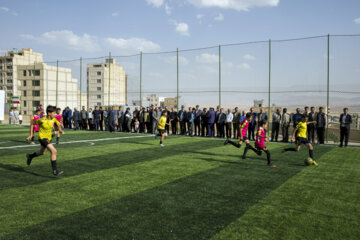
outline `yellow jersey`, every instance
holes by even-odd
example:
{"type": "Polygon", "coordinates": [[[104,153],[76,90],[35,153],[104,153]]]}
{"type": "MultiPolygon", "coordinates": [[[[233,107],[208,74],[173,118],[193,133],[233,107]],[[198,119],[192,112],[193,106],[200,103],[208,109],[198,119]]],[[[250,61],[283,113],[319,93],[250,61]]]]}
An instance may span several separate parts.
{"type": "Polygon", "coordinates": [[[159,129],[164,130],[165,128],[167,118],[164,116],[162,116],[159,121],[158,128],[159,129]]]}
{"type": "Polygon", "coordinates": [[[297,137],[303,138],[307,138],[307,123],[305,122],[299,122],[296,127],[297,131],[297,137]]]}
{"type": "Polygon", "coordinates": [[[39,125],[39,139],[47,139],[50,141],[52,137],[52,130],[55,123],[59,128],[59,126],[60,124],[56,118],[51,119],[50,121],[46,116],[35,121],[35,124],[39,125]]]}

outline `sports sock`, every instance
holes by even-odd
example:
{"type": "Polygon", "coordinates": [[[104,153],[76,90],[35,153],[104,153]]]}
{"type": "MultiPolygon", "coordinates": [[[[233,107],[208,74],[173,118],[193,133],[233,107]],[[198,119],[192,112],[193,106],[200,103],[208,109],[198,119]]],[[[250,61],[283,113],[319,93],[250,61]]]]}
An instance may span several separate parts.
{"type": "Polygon", "coordinates": [[[58,143],[60,138],[61,137],[57,137],[56,139],[56,143],[58,143]]]}
{"type": "Polygon", "coordinates": [[[34,135],[31,139],[31,141],[34,141],[34,135]]]}
{"type": "Polygon", "coordinates": [[[270,152],[268,149],[266,152],[267,156],[267,161],[269,166],[271,164],[270,157],[270,152]]]}
{"type": "Polygon", "coordinates": [[[56,163],[56,159],[55,161],[51,160],[51,163],[53,171],[56,171],[57,170],[56,163]]]}
{"type": "Polygon", "coordinates": [[[313,150],[310,150],[309,148],[309,154],[310,158],[313,158],[313,150]]]}
{"type": "Polygon", "coordinates": [[[285,148],[284,151],[296,151],[296,148],[285,148]]]}
{"type": "Polygon", "coordinates": [[[34,153],[29,155],[31,159],[38,156],[36,152],[34,152],[34,153]]]}
{"type": "Polygon", "coordinates": [[[160,144],[162,144],[163,143],[160,139],[160,144]]]}
{"type": "Polygon", "coordinates": [[[238,148],[242,147],[240,146],[242,145],[238,143],[234,143],[234,142],[230,140],[227,142],[234,146],[238,148]]]}
{"type": "Polygon", "coordinates": [[[250,147],[251,147],[250,144],[246,144],[246,146],[244,150],[243,157],[246,157],[247,152],[250,147]]]}

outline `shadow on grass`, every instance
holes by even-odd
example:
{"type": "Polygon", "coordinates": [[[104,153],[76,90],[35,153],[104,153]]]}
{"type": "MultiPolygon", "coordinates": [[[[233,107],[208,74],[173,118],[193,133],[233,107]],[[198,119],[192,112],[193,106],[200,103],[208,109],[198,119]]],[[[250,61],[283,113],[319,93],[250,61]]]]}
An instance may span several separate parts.
{"type": "MultiPolygon", "coordinates": [[[[15,172],[20,173],[26,173],[34,176],[48,178],[55,178],[53,177],[47,176],[36,173],[35,172],[27,171],[26,168],[18,166],[14,166],[6,164],[1,164],[0,162],[0,168],[6,169],[6,170],[15,172]]],[[[28,166],[27,168],[29,168],[28,166]]]]}
{"type": "MultiPolygon", "coordinates": [[[[219,167],[196,174],[144,191],[115,200],[110,202],[27,228],[17,233],[6,236],[6,239],[44,239],[48,236],[60,239],[65,231],[68,238],[79,239],[85,239],[89,236],[95,239],[208,239],[240,217],[251,207],[290,178],[300,172],[303,168],[288,167],[303,158],[299,155],[286,161],[290,165],[279,168],[266,168],[262,165],[252,164],[245,162],[241,164],[225,164],[219,167]]],[[[278,158],[283,155],[276,153],[273,157],[278,158]]],[[[218,161],[217,159],[210,159],[206,157],[203,160],[218,161]]],[[[327,152],[322,150],[321,155],[327,152]]]]}

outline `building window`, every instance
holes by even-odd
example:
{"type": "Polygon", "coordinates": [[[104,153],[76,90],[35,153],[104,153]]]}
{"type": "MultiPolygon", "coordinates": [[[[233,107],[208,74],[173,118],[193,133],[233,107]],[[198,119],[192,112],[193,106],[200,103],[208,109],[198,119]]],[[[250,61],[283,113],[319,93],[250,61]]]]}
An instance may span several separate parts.
{"type": "Polygon", "coordinates": [[[7,72],[6,76],[7,75],[8,76],[12,76],[12,72],[7,72]]]}
{"type": "Polygon", "coordinates": [[[30,70],[28,70],[28,76],[32,76],[32,73],[31,75],[32,71],[30,70]]]}
{"type": "Polygon", "coordinates": [[[12,63],[12,59],[10,58],[11,59],[7,59],[5,60],[9,63],[12,63]]]}
{"type": "Polygon", "coordinates": [[[26,70],[23,70],[23,76],[26,76],[26,70]]]}
{"type": "Polygon", "coordinates": [[[2,66],[0,66],[0,70],[2,70],[2,66]]]}
{"type": "Polygon", "coordinates": [[[0,60],[0,65],[2,62],[2,60],[0,60]]]}
{"type": "Polygon", "coordinates": [[[93,65],[93,67],[101,67],[103,65],[93,65]]]}
{"type": "Polygon", "coordinates": [[[13,83],[12,79],[7,79],[7,83],[13,83]]]}
{"type": "Polygon", "coordinates": [[[97,87],[97,91],[101,91],[101,87],[97,87]]]}
{"type": "Polygon", "coordinates": [[[27,97],[25,96],[27,96],[27,91],[25,89],[23,92],[23,96],[27,97]]]}
{"type": "Polygon", "coordinates": [[[99,76],[101,76],[101,72],[98,71],[97,74],[99,76]]]}
{"type": "Polygon", "coordinates": [[[7,66],[7,69],[12,70],[14,68],[11,66],[7,66]]]}
{"type": "Polygon", "coordinates": [[[33,96],[40,96],[40,91],[38,90],[33,90],[32,93],[33,96]]]}
{"type": "Polygon", "coordinates": [[[27,113],[27,111],[24,111],[24,115],[28,114],[27,113]]]}
{"type": "Polygon", "coordinates": [[[40,80],[32,80],[32,86],[40,86],[40,80]]]}
{"type": "Polygon", "coordinates": [[[40,70],[34,70],[34,76],[40,76],[40,70]]]}
{"type": "Polygon", "coordinates": [[[3,80],[1,78],[0,81],[1,85],[3,82],[3,80]]]}
{"type": "MultiPolygon", "coordinates": [[[[25,100],[22,102],[24,103],[24,107],[27,107],[27,101],[25,100]]],[[[25,112],[24,114],[26,114],[25,112]]]]}
{"type": "Polygon", "coordinates": [[[8,86],[7,89],[8,90],[13,90],[13,87],[12,86],[8,86]]]}
{"type": "Polygon", "coordinates": [[[23,81],[23,86],[28,86],[26,84],[26,80],[23,81]]]}
{"type": "Polygon", "coordinates": [[[32,104],[33,102],[33,106],[38,107],[40,105],[40,101],[33,101],[32,104]]]}
{"type": "Polygon", "coordinates": [[[97,79],[97,83],[101,83],[101,79],[97,79]]]}
{"type": "Polygon", "coordinates": [[[97,106],[101,106],[101,102],[97,102],[97,106]]]}
{"type": "Polygon", "coordinates": [[[101,99],[101,95],[97,95],[97,99],[101,99]]]}

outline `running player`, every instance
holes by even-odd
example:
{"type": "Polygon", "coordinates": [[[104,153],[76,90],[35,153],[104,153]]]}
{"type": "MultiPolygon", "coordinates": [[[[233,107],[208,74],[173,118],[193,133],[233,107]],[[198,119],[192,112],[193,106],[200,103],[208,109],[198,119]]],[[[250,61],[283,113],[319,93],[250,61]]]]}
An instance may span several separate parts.
{"type": "MultiPolygon", "coordinates": [[[[61,109],[59,107],[58,109],[57,107],[56,112],[57,113],[55,117],[57,119],[61,126],[63,126],[63,118],[61,113],[61,109]]],[[[57,135],[56,139],[56,143],[57,145],[59,144],[60,134],[59,129],[55,123],[54,125],[54,129],[55,135],[57,135]]]]}
{"type": "MultiPolygon", "coordinates": [[[[266,138],[266,133],[265,129],[267,128],[267,121],[264,119],[260,121],[256,136],[255,147],[257,149],[251,148],[250,149],[252,150],[257,154],[260,156],[263,153],[261,152],[265,152],[267,156],[267,166],[272,167],[277,167],[276,165],[272,165],[270,159],[270,151],[266,148],[265,143],[270,141],[266,138]]],[[[243,157],[245,156],[246,159],[246,153],[248,149],[248,147],[246,147],[244,151],[244,153],[243,157]]]]}
{"type": "Polygon", "coordinates": [[[161,137],[160,142],[160,146],[163,147],[164,147],[163,142],[165,137],[167,137],[167,133],[164,126],[169,125],[169,123],[167,123],[167,111],[163,111],[161,116],[158,122],[158,130],[159,134],[161,137]]]}
{"type": "Polygon", "coordinates": [[[55,177],[63,173],[63,171],[58,171],[56,165],[56,158],[57,152],[55,148],[51,143],[52,131],[54,122],[58,127],[60,133],[64,133],[61,128],[61,126],[55,116],[56,107],[52,106],[48,106],[46,110],[47,116],[31,122],[30,129],[30,136],[26,139],[30,140],[33,136],[33,131],[34,125],[39,125],[39,140],[41,147],[39,151],[31,154],[26,154],[27,161],[27,165],[30,165],[33,158],[40,156],[45,154],[48,149],[51,153],[51,159],[52,172],[55,177]]]}
{"type": "MultiPolygon", "coordinates": [[[[294,141],[295,140],[295,136],[296,134],[296,148],[284,148],[282,151],[283,153],[289,151],[294,151],[298,152],[301,148],[301,144],[304,144],[309,150],[309,156],[312,160],[313,158],[313,148],[312,144],[308,141],[307,136],[307,125],[312,124],[317,122],[315,121],[307,122],[308,118],[308,116],[304,114],[301,118],[301,120],[293,131],[292,137],[292,141],[294,141]]],[[[318,165],[313,159],[312,163],[313,165],[318,166],[318,165]]]]}
{"type": "MultiPolygon", "coordinates": [[[[33,129],[33,136],[32,136],[30,144],[32,144],[32,145],[36,143],[34,141],[36,133],[39,131],[39,126],[38,124],[34,126],[33,129]]],[[[35,114],[32,118],[32,122],[34,122],[38,120],[39,118],[40,120],[40,111],[41,110],[37,109],[35,114]]]]}
{"type": "Polygon", "coordinates": [[[249,123],[252,119],[252,115],[250,113],[246,113],[246,118],[241,122],[239,126],[239,130],[237,134],[238,138],[238,143],[236,143],[230,140],[231,139],[226,139],[226,142],[225,140],[224,145],[228,144],[229,143],[234,146],[238,148],[241,148],[242,143],[245,142],[247,146],[248,144],[249,146],[249,140],[246,135],[249,124],[249,123]]]}

